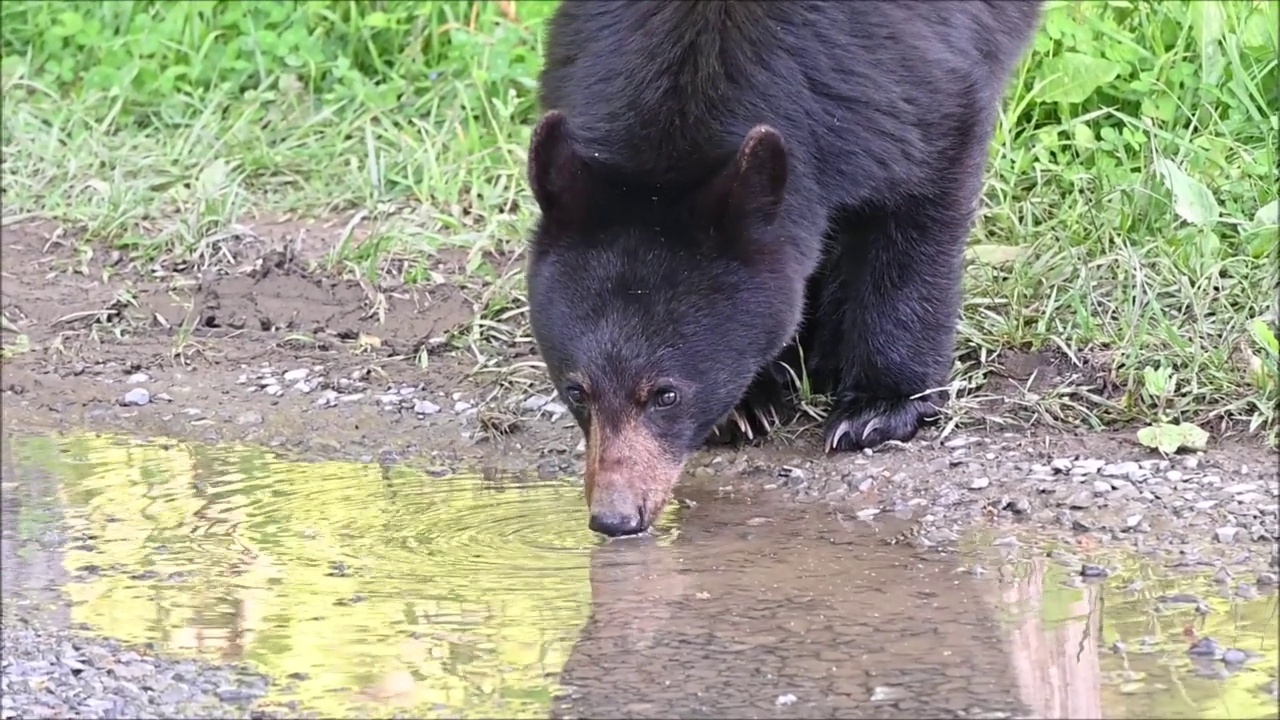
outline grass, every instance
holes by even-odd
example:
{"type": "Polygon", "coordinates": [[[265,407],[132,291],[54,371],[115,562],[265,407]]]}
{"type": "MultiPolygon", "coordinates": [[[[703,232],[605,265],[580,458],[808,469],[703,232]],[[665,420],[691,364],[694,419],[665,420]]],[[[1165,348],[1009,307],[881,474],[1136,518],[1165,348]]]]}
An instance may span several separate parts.
{"type": "MultiPolygon", "coordinates": [[[[532,212],[523,170],[541,53],[540,26],[554,2],[476,3],[465,1],[257,3],[55,2],[35,0],[1,5],[5,223],[36,216],[80,228],[84,244],[122,249],[142,262],[206,260],[252,219],[300,213],[362,220],[327,238],[322,261],[336,270],[420,282],[441,280],[437,256],[461,251],[470,277],[484,279],[487,311],[480,322],[492,338],[521,338],[522,278],[505,259],[518,252],[532,212]]],[[[956,374],[971,406],[1008,349],[1047,353],[1086,370],[1077,380],[1028,388],[1015,399],[1028,415],[1089,427],[1138,422],[1197,422],[1217,431],[1245,427],[1276,440],[1280,425],[1276,343],[1279,6],[1260,0],[1213,2],[1172,1],[1052,3],[1035,46],[1013,82],[992,152],[989,188],[974,238],[956,374]]]]}

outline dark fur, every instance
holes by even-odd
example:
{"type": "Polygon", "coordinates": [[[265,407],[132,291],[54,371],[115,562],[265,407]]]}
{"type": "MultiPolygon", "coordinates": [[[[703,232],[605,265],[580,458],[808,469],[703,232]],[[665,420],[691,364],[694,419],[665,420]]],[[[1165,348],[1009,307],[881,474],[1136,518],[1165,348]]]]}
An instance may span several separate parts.
{"type": "Polygon", "coordinates": [[[767,433],[769,412],[783,410],[791,388],[779,362],[798,364],[796,337],[813,390],[834,396],[826,436],[833,449],[845,450],[910,439],[946,399],[934,391],[948,382],[960,296],[962,254],[981,189],[989,143],[1005,85],[1038,25],[1040,2],[1024,0],[777,2],[598,2],[575,0],[562,3],[549,28],[540,102],[550,114],[535,131],[530,154],[530,180],[543,212],[532,239],[529,270],[530,318],[541,354],[563,395],[568,376],[591,378],[590,401],[573,410],[583,427],[634,411],[637,384],[678,388],[681,402],[673,408],[644,408],[647,426],[676,459],[696,450],[736,405],[754,433],[767,433]],[[740,173],[735,159],[752,129],[764,125],[761,141],[740,173]]]}

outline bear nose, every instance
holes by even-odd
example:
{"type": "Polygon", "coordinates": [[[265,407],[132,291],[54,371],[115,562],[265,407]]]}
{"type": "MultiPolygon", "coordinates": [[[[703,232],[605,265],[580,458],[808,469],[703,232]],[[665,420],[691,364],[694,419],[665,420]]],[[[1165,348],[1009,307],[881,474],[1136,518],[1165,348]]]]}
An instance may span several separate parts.
{"type": "Polygon", "coordinates": [[[630,513],[610,512],[592,513],[589,520],[589,529],[610,537],[616,537],[637,534],[643,531],[645,527],[641,513],[637,511],[630,513]]]}

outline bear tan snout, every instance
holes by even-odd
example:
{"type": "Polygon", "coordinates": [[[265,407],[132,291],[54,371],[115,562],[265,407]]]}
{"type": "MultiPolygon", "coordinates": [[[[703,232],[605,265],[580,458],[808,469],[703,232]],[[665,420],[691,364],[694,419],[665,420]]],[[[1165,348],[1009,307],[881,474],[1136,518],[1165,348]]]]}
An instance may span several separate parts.
{"type": "Polygon", "coordinates": [[[638,534],[649,528],[670,499],[684,463],[672,459],[653,435],[636,419],[614,428],[606,428],[594,423],[588,433],[586,453],[585,492],[590,514],[589,526],[591,530],[612,537],[638,534]]]}

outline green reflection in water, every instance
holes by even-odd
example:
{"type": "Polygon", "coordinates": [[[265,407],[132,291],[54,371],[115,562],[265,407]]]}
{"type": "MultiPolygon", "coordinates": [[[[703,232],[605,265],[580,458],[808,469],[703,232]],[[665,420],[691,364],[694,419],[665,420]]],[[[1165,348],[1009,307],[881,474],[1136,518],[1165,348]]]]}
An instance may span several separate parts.
{"type": "Polygon", "coordinates": [[[589,551],[598,541],[586,528],[580,489],[566,484],[503,482],[468,476],[437,478],[414,471],[348,463],[288,463],[257,449],[133,443],[118,438],[84,435],[62,440],[28,439],[16,447],[19,463],[38,463],[59,475],[68,531],[91,542],[68,550],[65,563],[71,573],[93,564],[106,571],[69,587],[74,619],[126,640],[157,642],[166,649],[252,661],[278,679],[305,672],[294,698],[326,715],[339,717],[352,702],[390,705],[419,717],[546,717],[558,674],[590,610],[589,551]]]}

